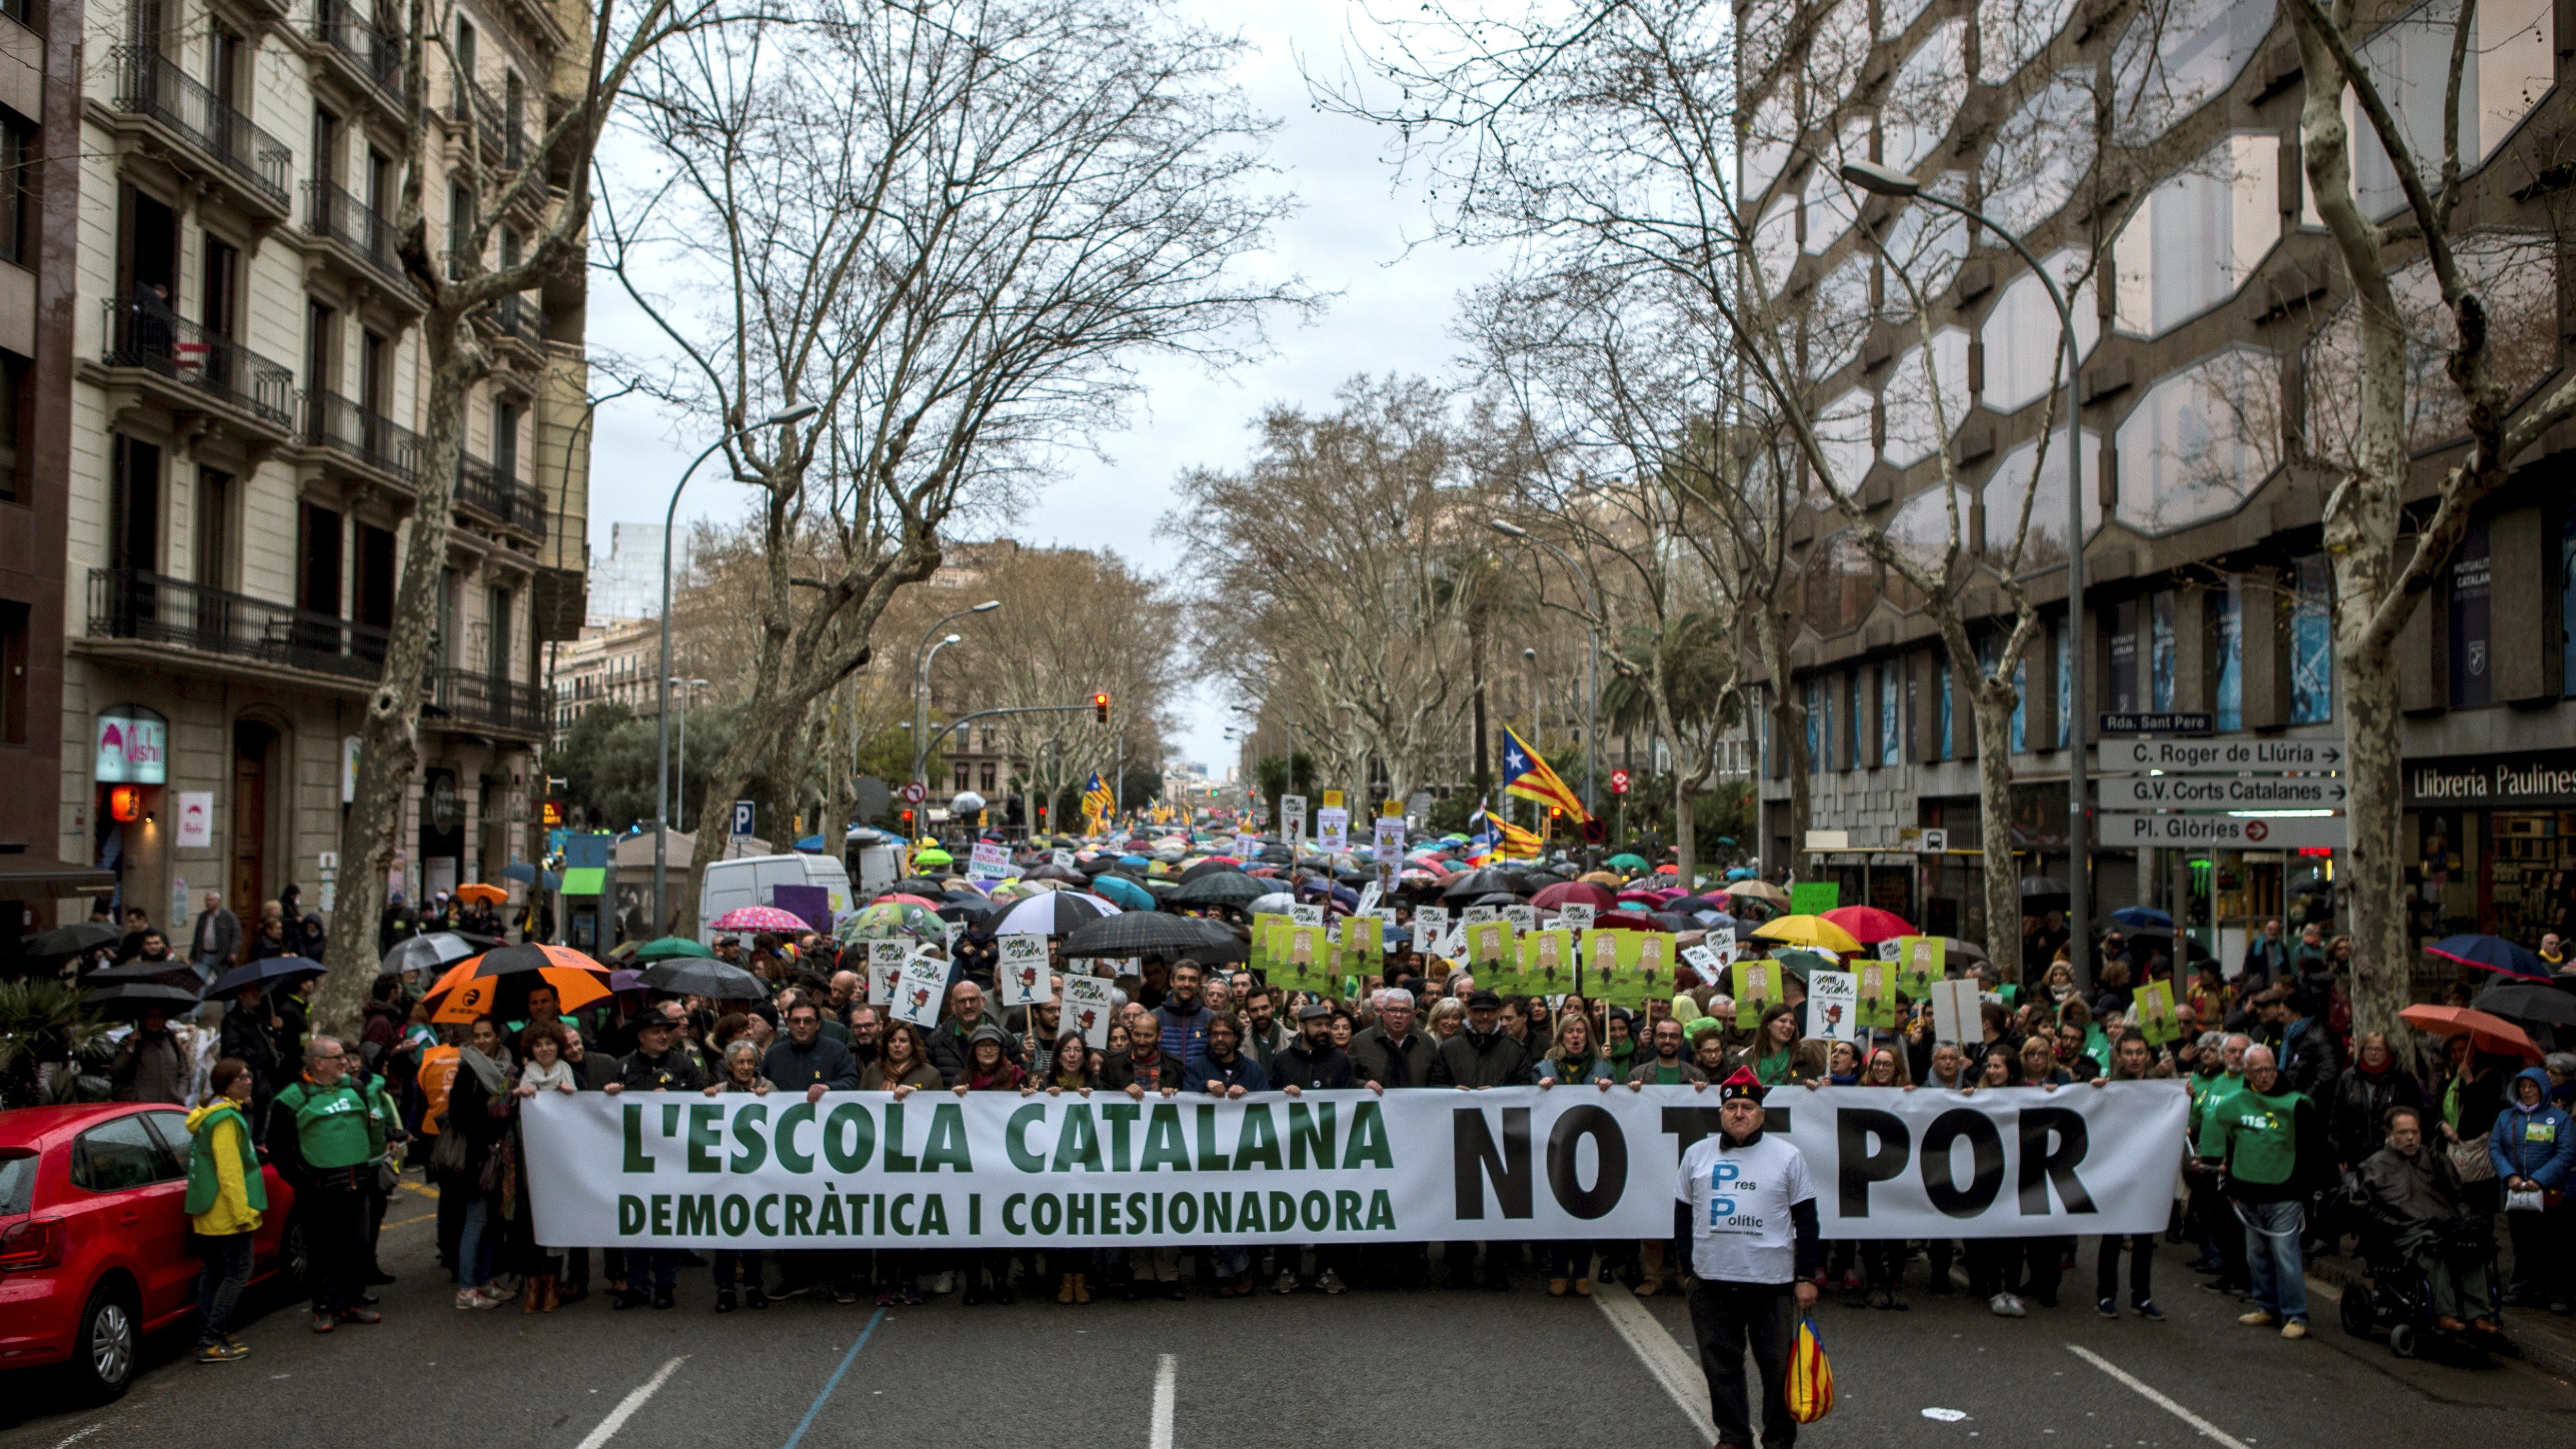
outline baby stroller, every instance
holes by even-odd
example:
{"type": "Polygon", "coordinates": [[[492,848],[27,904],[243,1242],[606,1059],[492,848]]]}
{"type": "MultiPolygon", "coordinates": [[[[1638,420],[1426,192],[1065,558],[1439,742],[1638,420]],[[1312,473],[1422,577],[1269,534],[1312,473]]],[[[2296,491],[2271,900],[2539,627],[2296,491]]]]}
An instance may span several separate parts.
{"type": "MultiPolygon", "coordinates": [[[[2346,1286],[2341,1299],[2341,1323],[2347,1333],[2364,1339],[2385,1332],[2391,1352],[2401,1358],[2416,1358],[2428,1345],[2441,1344],[2481,1353],[2503,1346],[2503,1331],[2445,1331],[2438,1326],[2430,1276],[2398,1249],[2386,1229],[2366,1222],[2360,1240],[2369,1286],[2346,1286]]],[[[2501,1294],[2497,1244],[2490,1219],[2475,1215],[2454,1218],[2437,1225],[2435,1249],[2453,1262],[2485,1262],[2487,1294],[2482,1309],[2471,1303],[2467,1322],[2481,1317],[2500,1323],[2501,1294]]]]}

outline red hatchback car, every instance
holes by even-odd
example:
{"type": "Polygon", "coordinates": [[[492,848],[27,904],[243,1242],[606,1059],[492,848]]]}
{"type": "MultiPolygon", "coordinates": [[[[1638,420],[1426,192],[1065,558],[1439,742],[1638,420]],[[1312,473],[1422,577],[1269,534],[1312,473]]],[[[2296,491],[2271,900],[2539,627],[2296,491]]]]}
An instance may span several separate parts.
{"type": "MultiPolygon", "coordinates": [[[[200,1260],[191,1250],[190,1221],[183,1210],[191,1144],[184,1111],[164,1104],[106,1103],[0,1111],[0,1369],[61,1363],[96,1398],[121,1396],[136,1374],[142,1336],[180,1322],[194,1313],[200,1260]]],[[[264,1164],[268,1206],[254,1240],[254,1283],[288,1266],[291,1190],[264,1164]]]]}

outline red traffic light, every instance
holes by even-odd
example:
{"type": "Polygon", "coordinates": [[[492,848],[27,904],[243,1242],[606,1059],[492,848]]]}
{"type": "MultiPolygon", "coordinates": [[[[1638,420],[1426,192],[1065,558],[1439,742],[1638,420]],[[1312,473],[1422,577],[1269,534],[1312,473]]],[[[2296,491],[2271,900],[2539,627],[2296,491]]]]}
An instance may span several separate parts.
{"type": "Polygon", "coordinates": [[[1102,690],[1092,695],[1092,703],[1097,721],[1104,724],[1109,722],[1109,694],[1102,690]]]}

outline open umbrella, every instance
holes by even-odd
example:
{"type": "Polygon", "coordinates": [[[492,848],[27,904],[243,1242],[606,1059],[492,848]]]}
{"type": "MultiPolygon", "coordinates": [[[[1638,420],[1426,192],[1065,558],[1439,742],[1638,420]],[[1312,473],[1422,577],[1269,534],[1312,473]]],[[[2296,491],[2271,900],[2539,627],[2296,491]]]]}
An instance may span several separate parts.
{"type": "Polygon", "coordinates": [[[1780,963],[1784,971],[1794,974],[1804,982],[1814,971],[1834,971],[1842,969],[1837,960],[1803,947],[1784,946],[1776,948],[1769,953],[1772,959],[1780,963]]]}
{"type": "Polygon", "coordinates": [[[536,865],[528,862],[515,862],[501,869],[499,874],[502,879],[518,881],[532,885],[538,883],[540,872],[536,865]]]}
{"type": "Polygon", "coordinates": [[[1618,902],[1609,888],[1596,884],[1576,881],[1550,885],[1538,891],[1530,900],[1532,905],[1545,910],[1561,910],[1568,905],[1591,905],[1597,910],[1612,910],[1618,902]]]}
{"type": "Polygon", "coordinates": [[[475,955],[488,948],[476,944],[474,940],[454,932],[434,932],[399,941],[380,961],[380,974],[396,974],[413,971],[443,971],[446,967],[475,955]]]}
{"type": "Polygon", "coordinates": [[[1290,892],[1275,891],[1255,898],[1245,904],[1247,913],[1258,915],[1265,914],[1288,915],[1296,900],[1290,892]]]}
{"type": "Polygon", "coordinates": [[[1725,886],[1725,893],[1730,896],[1742,898],[1747,897],[1780,905],[1789,904],[1790,895],[1775,885],[1757,878],[1733,882],[1725,886]]]}
{"type": "Polygon", "coordinates": [[[33,958],[71,955],[113,944],[119,940],[119,932],[112,926],[104,923],[82,922],[49,929],[23,939],[19,948],[21,956],[33,958]]]}
{"type": "Polygon", "coordinates": [[[1065,935],[1080,926],[1101,918],[1121,914],[1121,908],[1098,896],[1079,891],[1052,891],[1016,904],[989,923],[988,931],[995,936],[1016,934],[1065,935]]]}
{"type": "Polygon", "coordinates": [[[682,958],[663,962],[642,972],[641,986],[672,994],[736,1000],[761,1000],[770,993],[761,979],[741,967],[711,959],[682,958]]]}
{"type": "Polygon", "coordinates": [[[679,958],[712,958],[715,953],[711,948],[691,937],[667,936],[642,943],[632,953],[635,959],[650,962],[679,958]]]}
{"type": "Polygon", "coordinates": [[[1646,871],[1649,867],[1649,862],[1638,855],[1623,852],[1609,857],[1601,863],[1608,869],[1632,871],[1646,871]]]}
{"type": "Polygon", "coordinates": [[[458,886],[454,892],[457,898],[468,903],[496,907],[504,903],[508,894],[502,887],[484,882],[473,882],[458,886]]]}
{"type": "Polygon", "coordinates": [[[1156,909],[1155,898],[1145,887],[1123,875],[1112,873],[1105,873],[1094,880],[1093,890],[1128,911],[1151,912],[1156,909]]]}
{"type": "Polygon", "coordinates": [[[1666,933],[1673,929],[1652,915],[1638,909],[1622,909],[1599,913],[1595,919],[1595,929],[1626,929],[1666,933]]]}
{"type": "Polygon", "coordinates": [[[932,909],[918,903],[898,902],[880,902],[866,907],[840,923],[835,932],[836,938],[843,941],[914,939],[926,943],[939,943],[945,940],[945,930],[932,909]]]}
{"type": "Polygon", "coordinates": [[[2473,1009],[2516,1020],[2562,1026],[2576,1026],[2576,996],[2545,983],[2512,981],[2497,984],[2478,994],[2471,1003],[2473,1009]]]}
{"type": "Polygon", "coordinates": [[[2170,914],[2161,910],[2141,905],[2130,905],[2112,912],[2112,920],[2133,931],[2152,931],[2170,934],[2173,924],[2170,914]]]}
{"type": "Polygon", "coordinates": [[[1841,927],[1819,916],[1809,915],[1783,915],[1758,925],[1752,933],[1755,937],[1842,954],[1856,953],[1861,949],[1861,943],[1841,927]]]}
{"type": "Polygon", "coordinates": [[[2069,893],[2064,883],[2054,878],[2042,876],[2023,878],[2019,881],[2019,892],[2024,899],[2058,897],[2066,897],[2069,893]]]}
{"type": "Polygon", "coordinates": [[[931,867],[953,865],[954,857],[945,850],[934,846],[918,850],[914,853],[913,862],[916,867],[931,867]]]}
{"type": "MultiPolygon", "coordinates": [[[[102,987],[121,982],[153,982],[193,989],[203,985],[204,979],[192,964],[175,957],[165,957],[156,961],[141,958],[89,972],[82,979],[82,985],[102,987]]],[[[302,958],[269,958],[281,960],[302,958]]]]}
{"type": "Polygon", "coordinates": [[[1021,878],[1028,881],[1057,881],[1075,885],[1086,885],[1089,877],[1076,870],[1049,863],[1029,868],[1021,878]]]}
{"type": "Polygon", "coordinates": [[[1518,894],[1521,882],[1515,873],[1499,868],[1488,867],[1463,873],[1442,890],[1443,898],[1449,900],[1467,900],[1499,892],[1518,894]]]}
{"type": "Polygon", "coordinates": [[[726,912],[712,922],[710,928],[719,931],[739,931],[801,933],[811,928],[808,922],[789,911],[772,906],[745,906],[726,912]]]}
{"type": "Polygon", "coordinates": [[[175,1016],[192,1012],[200,1002],[198,993],[183,987],[154,982],[120,981],[85,993],[80,1004],[97,1015],[136,1019],[152,1010],[175,1016]]]}
{"type": "Polygon", "coordinates": [[[1254,878],[1238,870],[1227,868],[1204,874],[1185,871],[1182,882],[1169,899],[1173,904],[1236,906],[1246,904],[1269,891],[1268,883],[1254,878]]]}
{"type": "Polygon", "coordinates": [[[570,948],[547,945],[521,945],[498,948],[453,966],[424,993],[423,1002],[432,1006],[430,1020],[436,1024],[466,1024],[485,1014],[514,1016],[525,1011],[528,994],[538,984],[554,987],[562,1010],[574,1011],[610,995],[606,981],[612,969],[570,948]]]}
{"type": "Polygon", "coordinates": [[[219,999],[253,986],[268,986],[276,982],[327,975],[327,968],[321,962],[299,956],[283,956],[262,959],[232,968],[221,975],[201,993],[207,999],[219,999]]]}
{"type": "Polygon", "coordinates": [[[1226,928],[1204,919],[1161,913],[1130,913],[1091,920],[1074,928],[1065,938],[1064,953],[1067,957],[1114,957],[1147,956],[1169,959],[1229,960],[1243,958],[1243,943],[1226,928]]]}
{"type": "Polygon", "coordinates": [[[2467,965],[2509,976],[2546,980],[2550,974],[2547,966],[2531,951],[2514,943],[2492,935],[2465,934],[2447,937],[2424,948],[2427,953],[2467,965]]]}
{"type": "Polygon", "coordinates": [[[907,895],[933,900],[945,895],[948,891],[963,883],[953,879],[941,879],[916,875],[893,882],[887,889],[888,894],[907,895]]]}
{"type": "Polygon", "coordinates": [[[2528,1034],[2501,1017],[2471,1008],[2424,1004],[2406,1007],[2399,1018],[2437,1037],[2470,1036],[2473,1050],[2514,1055],[2537,1062],[2544,1055],[2528,1034]]]}
{"type": "Polygon", "coordinates": [[[1858,944],[1870,944],[1903,936],[1919,934],[1909,922],[1889,911],[1864,905],[1837,908],[1821,913],[1821,919],[1841,928],[1858,944]]]}
{"type": "Polygon", "coordinates": [[[934,898],[912,893],[896,892],[875,897],[869,904],[887,904],[912,905],[927,909],[935,909],[944,902],[944,891],[934,898]]]}

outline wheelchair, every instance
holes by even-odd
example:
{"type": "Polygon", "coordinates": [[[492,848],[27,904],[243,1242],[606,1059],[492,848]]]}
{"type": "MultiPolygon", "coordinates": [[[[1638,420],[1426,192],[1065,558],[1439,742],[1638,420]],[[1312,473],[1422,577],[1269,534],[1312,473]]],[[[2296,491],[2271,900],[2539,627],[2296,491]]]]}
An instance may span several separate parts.
{"type": "MultiPolygon", "coordinates": [[[[2392,1354],[2400,1358],[2416,1358],[2429,1348],[2444,1347],[2481,1354],[2504,1347],[2505,1334],[2468,1328],[2449,1332],[2437,1326],[2430,1276],[2396,1248],[2392,1234],[2366,1223],[2359,1237],[2369,1287],[2346,1286],[2341,1297],[2340,1320],[2345,1332],[2360,1339],[2384,1334],[2392,1354]]],[[[2492,1224],[2484,1218],[2464,1218],[2446,1246],[2449,1253],[2461,1258],[2482,1257],[2486,1265],[2487,1299],[2481,1312],[2471,1312],[2470,1321],[2482,1316],[2501,1324],[2502,1288],[2498,1246],[2492,1224]]]]}

